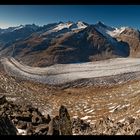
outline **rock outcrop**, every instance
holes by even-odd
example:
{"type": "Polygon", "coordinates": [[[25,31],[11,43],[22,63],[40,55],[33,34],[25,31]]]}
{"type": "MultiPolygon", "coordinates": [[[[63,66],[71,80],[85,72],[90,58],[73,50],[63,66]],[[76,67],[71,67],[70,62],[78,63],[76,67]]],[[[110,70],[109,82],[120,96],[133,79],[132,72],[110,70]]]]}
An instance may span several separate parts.
{"type": "Polygon", "coordinates": [[[1,96],[3,97],[0,97],[0,114],[3,114],[8,117],[0,117],[0,122],[1,126],[0,128],[1,132],[0,133],[1,135],[12,134],[16,134],[20,135],[22,133],[18,132],[14,133],[18,130],[19,131],[23,130],[27,132],[25,133],[28,135],[72,135],[72,130],[70,117],[66,108],[67,107],[61,106],[59,112],[59,116],[55,116],[54,118],[50,118],[49,113],[47,117],[43,116],[40,111],[36,108],[35,108],[30,105],[26,105],[28,106],[15,104],[13,102],[9,101],[7,101],[5,96],[1,96]],[[10,130],[4,130],[5,127],[10,128],[10,130]],[[15,125],[16,127],[14,130],[15,125]]]}
{"type": "Polygon", "coordinates": [[[61,106],[59,111],[60,123],[60,129],[61,135],[72,135],[72,126],[69,113],[68,112],[65,106],[61,106]]]}
{"type": "Polygon", "coordinates": [[[11,101],[7,101],[5,96],[1,96],[3,97],[0,97],[0,135],[140,135],[140,117],[139,115],[134,117],[129,116],[121,121],[111,119],[109,116],[103,118],[96,121],[95,124],[91,124],[77,117],[78,118],[73,118],[71,119],[67,109],[66,107],[62,105],[59,110],[59,111],[58,115],[52,118],[48,115],[47,117],[43,116],[40,111],[36,108],[35,108],[30,105],[24,106],[26,105],[21,105],[15,104],[11,101]]]}
{"type": "MultiPolygon", "coordinates": [[[[15,125],[18,130],[25,130],[27,131],[27,135],[47,135],[48,127],[48,125],[51,120],[50,116],[48,114],[48,117],[44,117],[38,109],[33,107],[30,105],[25,106],[25,105],[14,104],[13,102],[7,101],[5,96],[4,96],[0,98],[0,113],[8,116],[11,121],[12,119],[13,124],[15,125]]],[[[2,116],[1,119],[3,120],[2,116]]],[[[18,132],[17,134],[19,134],[18,132]]],[[[8,124],[8,121],[7,122],[8,124]]]]}
{"type": "Polygon", "coordinates": [[[7,115],[3,114],[1,114],[0,117],[0,135],[17,135],[17,130],[13,123],[12,122],[8,117],[7,115]]]}
{"type": "Polygon", "coordinates": [[[55,116],[52,120],[50,124],[50,128],[48,134],[51,135],[72,135],[72,123],[70,119],[70,116],[66,107],[62,105],[59,110],[59,116],[55,116]]]}

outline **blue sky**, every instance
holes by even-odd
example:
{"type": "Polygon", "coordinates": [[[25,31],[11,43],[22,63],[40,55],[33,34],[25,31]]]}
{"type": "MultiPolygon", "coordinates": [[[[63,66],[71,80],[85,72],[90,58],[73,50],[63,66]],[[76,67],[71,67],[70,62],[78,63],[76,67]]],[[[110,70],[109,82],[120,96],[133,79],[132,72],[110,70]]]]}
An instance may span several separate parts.
{"type": "Polygon", "coordinates": [[[84,21],[88,23],[94,24],[98,21],[101,21],[108,25],[116,27],[124,26],[128,26],[140,29],[140,5],[0,5],[0,28],[5,28],[11,26],[16,26],[22,24],[30,24],[34,23],[38,25],[42,25],[55,22],[64,21],[72,21],[76,22],[80,20],[80,21],[84,21]]]}

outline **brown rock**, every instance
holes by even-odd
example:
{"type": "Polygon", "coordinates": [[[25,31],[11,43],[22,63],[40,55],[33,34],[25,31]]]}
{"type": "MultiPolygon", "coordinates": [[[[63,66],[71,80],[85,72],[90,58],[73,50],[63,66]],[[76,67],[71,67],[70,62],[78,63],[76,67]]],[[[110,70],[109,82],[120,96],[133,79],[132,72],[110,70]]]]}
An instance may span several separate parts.
{"type": "Polygon", "coordinates": [[[41,124],[42,123],[42,119],[41,116],[38,115],[37,112],[33,111],[32,114],[32,122],[34,125],[41,124]]]}
{"type": "Polygon", "coordinates": [[[140,129],[137,129],[135,133],[135,135],[140,135],[140,129]]]}
{"type": "Polygon", "coordinates": [[[27,122],[22,121],[18,121],[18,124],[16,125],[18,129],[26,129],[27,127],[27,122]]]}
{"type": "Polygon", "coordinates": [[[31,123],[27,123],[27,130],[26,128],[27,132],[27,135],[33,135],[34,131],[34,128],[31,123]]]}
{"type": "Polygon", "coordinates": [[[59,123],[60,119],[59,121],[59,116],[57,116],[53,118],[53,135],[59,135],[60,133],[60,129],[59,131],[60,125],[60,121],[59,123]]]}
{"type": "Polygon", "coordinates": [[[42,117],[42,122],[45,123],[49,124],[49,123],[51,120],[51,118],[49,114],[48,113],[47,118],[43,116],[42,117]]]}
{"type": "Polygon", "coordinates": [[[36,128],[34,133],[36,134],[34,135],[47,135],[49,128],[50,127],[46,124],[41,124],[36,127],[38,128],[36,128]]]}
{"type": "Polygon", "coordinates": [[[16,117],[16,119],[23,121],[30,122],[31,122],[31,116],[30,112],[23,112],[22,114],[18,114],[16,117]]]}
{"type": "Polygon", "coordinates": [[[91,131],[90,123],[84,122],[86,121],[79,119],[81,118],[73,118],[72,121],[72,127],[73,133],[80,134],[78,133],[85,134],[86,131],[86,133],[90,131],[91,131]]]}
{"type": "Polygon", "coordinates": [[[70,118],[70,116],[65,106],[62,105],[59,110],[59,115],[60,121],[59,119],[60,125],[60,131],[61,135],[72,135],[72,124],[70,118]]]}
{"type": "Polygon", "coordinates": [[[140,129],[140,118],[136,118],[134,124],[136,128],[140,129]]]}
{"type": "Polygon", "coordinates": [[[131,117],[127,117],[126,120],[127,122],[128,120],[129,124],[131,124],[135,122],[135,118],[131,117]]]}
{"type": "Polygon", "coordinates": [[[49,129],[47,135],[60,135],[59,124],[59,116],[54,117],[50,122],[49,125],[49,129]]]}

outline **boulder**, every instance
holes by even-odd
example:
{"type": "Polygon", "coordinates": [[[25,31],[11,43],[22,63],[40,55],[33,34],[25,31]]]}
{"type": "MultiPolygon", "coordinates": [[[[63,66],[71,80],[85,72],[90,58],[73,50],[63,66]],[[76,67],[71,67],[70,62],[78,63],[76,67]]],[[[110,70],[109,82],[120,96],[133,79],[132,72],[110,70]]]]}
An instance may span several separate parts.
{"type": "Polygon", "coordinates": [[[42,123],[42,119],[40,115],[38,115],[38,113],[34,111],[32,113],[32,121],[33,125],[41,124],[42,123]]]}
{"type": "Polygon", "coordinates": [[[1,105],[7,102],[6,97],[5,95],[1,96],[0,97],[0,105],[1,105]]]}
{"type": "Polygon", "coordinates": [[[15,126],[19,129],[26,129],[27,127],[27,122],[22,121],[18,121],[18,124],[15,126]]]}
{"type": "Polygon", "coordinates": [[[51,118],[49,114],[48,113],[47,118],[43,116],[42,117],[43,124],[44,123],[50,124],[49,123],[51,120],[51,118]]]}
{"type": "Polygon", "coordinates": [[[130,124],[134,123],[135,122],[135,118],[131,117],[128,117],[124,120],[126,121],[130,124]]]}
{"type": "Polygon", "coordinates": [[[140,118],[136,118],[134,123],[135,127],[135,128],[140,129],[140,118]]]}
{"type": "Polygon", "coordinates": [[[73,118],[72,121],[72,127],[73,133],[78,134],[79,133],[84,134],[89,132],[90,131],[91,131],[90,123],[86,122],[78,117],[77,118],[73,118]]]}
{"type": "Polygon", "coordinates": [[[135,133],[135,135],[140,135],[140,129],[137,129],[135,133]]]}
{"type": "Polygon", "coordinates": [[[24,113],[26,114],[23,114],[16,116],[16,119],[19,120],[29,122],[31,122],[31,115],[28,114],[28,113],[24,113]]]}
{"type": "Polygon", "coordinates": [[[72,135],[72,124],[70,118],[70,116],[66,107],[62,105],[59,110],[59,118],[60,132],[61,135],[72,135]]]}
{"type": "Polygon", "coordinates": [[[38,125],[34,132],[34,135],[47,135],[49,128],[48,124],[41,124],[39,125],[38,125]]]}
{"type": "Polygon", "coordinates": [[[13,123],[12,122],[8,117],[6,114],[2,114],[0,117],[0,135],[17,135],[17,130],[13,123]]]}
{"type": "Polygon", "coordinates": [[[60,132],[59,127],[60,129],[59,122],[59,116],[55,116],[50,122],[49,125],[49,129],[47,135],[60,135],[60,132]]]}

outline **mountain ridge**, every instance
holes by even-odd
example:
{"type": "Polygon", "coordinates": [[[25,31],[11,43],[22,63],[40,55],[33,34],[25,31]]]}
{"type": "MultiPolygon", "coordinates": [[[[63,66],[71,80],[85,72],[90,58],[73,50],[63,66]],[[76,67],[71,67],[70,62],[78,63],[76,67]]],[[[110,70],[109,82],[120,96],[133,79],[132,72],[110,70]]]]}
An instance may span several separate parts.
{"type": "Polygon", "coordinates": [[[67,21],[69,22],[65,22],[51,23],[46,25],[40,26],[33,24],[22,25],[15,27],[11,27],[7,29],[4,29],[7,32],[3,33],[1,28],[0,33],[0,44],[1,56],[11,56],[20,61],[28,65],[33,66],[38,66],[42,67],[51,65],[55,64],[59,64],[88,62],[102,60],[111,58],[122,57],[140,57],[140,31],[129,27],[123,27],[117,28],[106,25],[100,21],[95,24],[89,24],[85,22],[81,21],[75,22],[67,21]]]}

